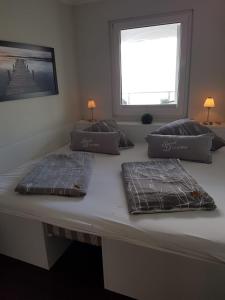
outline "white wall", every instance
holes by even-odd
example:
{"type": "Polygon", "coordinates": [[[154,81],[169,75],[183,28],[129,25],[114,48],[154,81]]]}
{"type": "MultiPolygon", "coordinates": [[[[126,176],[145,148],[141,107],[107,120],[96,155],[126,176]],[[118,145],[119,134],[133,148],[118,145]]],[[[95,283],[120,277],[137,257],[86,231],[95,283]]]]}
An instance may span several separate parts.
{"type": "Polygon", "coordinates": [[[79,104],[75,58],[74,29],[72,25],[73,18],[73,14],[70,6],[59,4],[57,0],[0,0],[0,40],[28,43],[44,46],[55,47],[56,63],[59,91],[59,95],[12,101],[0,102],[0,170],[6,160],[15,159],[16,156],[21,163],[20,154],[16,149],[15,145],[29,139],[35,139],[36,135],[40,137],[48,132],[48,137],[44,140],[40,139],[35,146],[39,149],[32,149],[23,156],[23,160],[27,160],[33,156],[40,155],[43,151],[47,151],[52,147],[56,147],[58,144],[63,143],[62,128],[70,126],[75,120],[80,118],[79,104]],[[14,146],[15,150],[11,150],[14,146]]]}
{"type": "Polygon", "coordinates": [[[105,0],[107,1],[80,6],[75,12],[76,20],[78,53],[80,90],[82,103],[82,115],[87,117],[88,112],[86,106],[86,102],[89,96],[96,98],[98,106],[96,113],[97,118],[112,117],[111,87],[109,31],[108,21],[123,18],[132,17],[177,11],[187,9],[194,9],[192,56],[190,79],[189,116],[202,121],[205,117],[205,110],[202,108],[204,100],[207,96],[215,96],[217,108],[213,110],[212,119],[220,121],[225,120],[225,15],[225,0],[125,0],[105,0]]]}

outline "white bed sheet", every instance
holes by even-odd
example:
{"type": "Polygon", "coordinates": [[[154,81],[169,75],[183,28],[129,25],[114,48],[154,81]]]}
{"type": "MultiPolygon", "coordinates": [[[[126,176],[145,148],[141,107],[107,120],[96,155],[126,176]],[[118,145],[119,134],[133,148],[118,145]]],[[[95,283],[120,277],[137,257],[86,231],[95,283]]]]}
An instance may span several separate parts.
{"type": "MultiPolygon", "coordinates": [[[[121,162],[148,160],[146,144],[138,144],[132,149],[122,151],[120,156],[115,156],[99,154],[95,154],[95,161],[87,196],[83,198],[69,198],[57,196],[21,195],[14,192],[14,188],[20,179],[33,165],[37,160],[28,163],[13,171],[0,175],[0,211],[13,215],[36,219],[40,221],[73,230],[95,234],[105,237],[125,241],[139,245],[218,263],[225,263],[225,147],[213,154],[213,165],[188,162],[182,162],[183,166],[214,199],[217,206],[216,211],[205,211],[166,213],[132,216],[128,214],[126,198],[121,177],[121,162]]],[[[56,152],[69,152],[68,145],[56,152]]]]}

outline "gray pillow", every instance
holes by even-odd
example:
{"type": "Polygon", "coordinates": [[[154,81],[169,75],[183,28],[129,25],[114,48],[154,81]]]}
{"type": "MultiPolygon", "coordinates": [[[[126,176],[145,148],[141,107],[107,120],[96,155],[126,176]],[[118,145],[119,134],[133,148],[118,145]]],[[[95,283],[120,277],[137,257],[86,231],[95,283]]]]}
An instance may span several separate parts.
{"type": "Polygon", "coordinates": [[[212,135],[207,134],[195,136],[189,136],[161,135],[157,135],[149,135],[145,138],[148,143],[148,154],[150,158],[176,158],[185,160],[201,162],[206,163],[212,163],[212,155],[210,150],[212,146],[212,135]]]}
{"type": "Polygon", "coordinates": [[[78,131],[79,130],[71,132],[71,150],[76,151],[85,151],[98,153],[113,154],[120,154],[119,149],[119,140],[120,136],[118,132],[92,132],[78,131]]]}
{"type": "Polygon", "coordinates": [[[188,119],[180,119],[169,123],[152,132],[151,133],[151,134],[170,135],[183,135],[187,136],[191,135],[192,136],[204,134],[209,133],[213,135],[212,146],[212,151],[215,151],[220,148],[224,146],[225,146],[225,141],[214,133],[211,129],[195,121],[188,119]]]}
{"type": "Polygon", "coordinates": [[[120,128],[116,122],[115,120],[111,119],[107,120],[103,120],[99,121],[84,129],[84,131],[93,132],[117,132],[120,134],[119,145],[120,148],[129,148],[134,146],[134,145],[129,139],[126,135],[124,131],[120,129],[120,128]]]}

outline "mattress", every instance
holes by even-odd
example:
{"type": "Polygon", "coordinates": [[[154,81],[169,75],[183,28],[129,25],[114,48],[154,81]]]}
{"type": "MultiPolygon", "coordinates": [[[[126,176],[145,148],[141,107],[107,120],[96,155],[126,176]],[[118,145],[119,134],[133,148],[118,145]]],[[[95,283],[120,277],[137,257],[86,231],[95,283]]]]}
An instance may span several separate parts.
{"type": "MultiPolygon", "coordinates": [[[[38,220],[45,223],[67,229],[96,235],[102,237],[124,241],[138,245],[204,260],[220,263],[225,262],[225,167],[225,147],[213,153],[213,161],[212,165],[188,162],[182,162],[183,167],[190,173],[210,196],[214,199],[217,209],[213,211],[197,211],[173,213],[169,214],[129,215],[125,193],[121,176],[121,164],[125,162],[140,161],[148,161],[147,152],[147,144],[137,144],[134,148],[121,151],[121,156],[113,156],[96,153],[88,193],[84,198],[69,198],[57,196],[19,195],[13,191],[18,182],[32,167],[36,161],[31,161],[12,171],[0,175],[0,212],[38,220]]],[[[56,153],[66,153],[70,151],[68,146],[56,151],[56,153]]]]}

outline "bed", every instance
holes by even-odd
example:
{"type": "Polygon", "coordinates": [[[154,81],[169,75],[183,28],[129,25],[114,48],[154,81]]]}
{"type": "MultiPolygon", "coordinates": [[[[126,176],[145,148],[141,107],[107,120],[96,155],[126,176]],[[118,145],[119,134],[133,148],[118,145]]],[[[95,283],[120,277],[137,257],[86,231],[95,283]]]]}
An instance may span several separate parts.
{"type": "MultiPolygon", "coordinates": [[[[169,254],[182,256],[186,258],[219,265],[224,275],[225,251],[225,146],[213,154],[213,161],[212,165],[182,161],[183,166],[214,199],[217,206],[216,211],[203,211],[153,214],[149,215],[129,215],[121,175],[121,163],[133,161],[148,161],[146,144],[140,143],[131,149],[121,151],[121,156],[112,156],[101,154],[96,154],[87,196],[83,198],[71,198],[51,196],[33,196],[21,195],[14,192],[14,187],[21,177],[30,170],[36,161],[32,161],[21,166],[13,171],[0,175],[0,212],[38,221],[44,224],[48,224],[74,231],[98,236],[103,239],[103,250],[111,247],[111,258],[103,253],[103,257],[106,287],[131,296],[140,295],[133,292],[129,293],[121,287],[116,286],[107,281],[110,263],[106,261],[113,258],[113,248],[110,241],[117,241],[120,248],[122,242],[129,247],[140,247],[162,251],[169,254]]],[[[66,146],[56,151],[56,153],[68,153],[70,149],[66,146]]],[[[149,299],[144,294],[140,299],[149,299]]]]}

